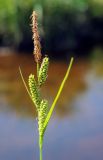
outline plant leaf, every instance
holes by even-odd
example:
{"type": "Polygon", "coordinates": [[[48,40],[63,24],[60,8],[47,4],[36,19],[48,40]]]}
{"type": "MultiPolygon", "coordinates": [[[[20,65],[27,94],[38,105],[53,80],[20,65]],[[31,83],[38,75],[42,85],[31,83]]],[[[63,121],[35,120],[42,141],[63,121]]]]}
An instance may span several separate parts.
{"type": "Polygon", "coordinates": [[[32,99],[31,95],[25,81],[20,67],[19,68],[20,75],[24,85],[27,92],[31,99],[32,99]]]}
{"type": "Polygon", "coordinates": [[[50,109],[48,114],[47,115],[46,119],[44,123],[44,131],[45,133],[46,128],[51,117],[53,111],[58,99],[59,99],[59,97],[62,91],[66,81],[69,75],[73,62],[74,58],[72,57],[68,68],[64,78],[61,84],[56,96],[50,109]]]}

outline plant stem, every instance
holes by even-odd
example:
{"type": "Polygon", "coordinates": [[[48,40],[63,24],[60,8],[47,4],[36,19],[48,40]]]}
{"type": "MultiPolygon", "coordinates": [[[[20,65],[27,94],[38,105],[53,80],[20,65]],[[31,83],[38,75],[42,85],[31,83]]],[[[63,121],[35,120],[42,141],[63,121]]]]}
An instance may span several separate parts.
{"type": "Polygon", "coordinates": [[[40,160],[42,160],[42,146],[40,149],[40,160]]]}
{"type": "Polygon", "coordinates": [[[40,160],[42,160],[42,150],[43,138],[42,136],[39,136],[39,143],[40,155],[40,160]]]}
{"type": "Polygon", "coordinates": [[[39,75],[39,62],[37,62],[37,78],[39,75]]]}

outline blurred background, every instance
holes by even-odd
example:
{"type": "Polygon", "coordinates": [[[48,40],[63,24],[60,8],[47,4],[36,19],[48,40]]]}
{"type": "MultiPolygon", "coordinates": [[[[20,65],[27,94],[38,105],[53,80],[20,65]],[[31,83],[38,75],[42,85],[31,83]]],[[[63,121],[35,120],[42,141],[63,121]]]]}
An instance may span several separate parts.
{"type": "Polygon", "coordinates": [[[28,75],[32,73],[36,74],[36,66],[33,57],[33,47],[31,27],[31,21],[30,17],[34,9],[38,14],[38,24],[42,49],[42,54],[50,56],[50,63],[48,77],[46,85],[42,89],[42,96],[48,99],[50,105],[51,105],[66,71],[71,55],[75,58],[74,64],[71,71],[70,76],[66,83],[63,91],[53,114],[45,135],[44,141],[43,156],[45,160],[65,160],[69,159],[74,160],[103,160],[103,0],[30,0],[26,1],[22,0],[0,0],[0,160],[29,160],[27,159],[35,160],[39,159],[38,136],[38,129],[36,116],[37,116],[36,110],[28,96],[21,80],[18,68],[20,66],[27,83],[28,80],[28,75]]]}

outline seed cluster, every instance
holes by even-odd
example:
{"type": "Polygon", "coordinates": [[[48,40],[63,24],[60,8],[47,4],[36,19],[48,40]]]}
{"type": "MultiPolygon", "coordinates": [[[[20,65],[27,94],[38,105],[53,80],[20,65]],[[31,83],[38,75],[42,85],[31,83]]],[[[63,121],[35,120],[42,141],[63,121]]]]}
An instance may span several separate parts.
{"type": "Polygon", "coordinates": [[[39,128],[38,126],[39,131],[39,135],[42,136],[43,135],[44,127],[43,128],[45,120],[47,115],[48,103],[48,101],[44,99],[43,101],[42,99],[40,106],[40,110],[38,114],[38,122],[39,128]]]}
{"type": "Polygon", "coordinates": [[[38,30],[37,19],[37,15],[35,11],[33,11],[31,18],[32,16],[32,26],[33,40],[34,46],[34,50],[33,54],[34,52],[35,61],[38,63],[40,61],[41,57],[41,47],[39,35],[38,30]]]}
{"type": "Polygon", "coordinates": [[[39,71],[38,82],[40,86],[45,83],[46,79],[47,79],[47,75],[49,63],[49,58],[47,57],[46,56],[43,60],[39,71]]]}
{"type": "Polygon", "coordinates": [[[38,77],[38,81],[36,81],[34,75],[32,74],[29,75],[28,82],[30,92],[32,100],[34,103],[37,109],[38,115],[38,125],[39,135],[42,136],[43,136],[44,130],[44,123],[47,115],[48,105],[48,101],[44,99],[41,99],[40,92],[40,88],[43,83],[44,85],[45,80],[46,82],[48,68],[49,64],[49,59],[48,57],[44,57],[40,68],[39,70],[39,74],[37,75],[38,77]]]}
{"type": "Polygon", "coordinates": [[[36,106],[36,107],[38,111],[40,107],[40,103],[41,99],[40,96],[40,92],[37,84],[33,74],[30,74],[29,76],[28,83],[30,90],[31,96],[33,101],[36,106]]]}

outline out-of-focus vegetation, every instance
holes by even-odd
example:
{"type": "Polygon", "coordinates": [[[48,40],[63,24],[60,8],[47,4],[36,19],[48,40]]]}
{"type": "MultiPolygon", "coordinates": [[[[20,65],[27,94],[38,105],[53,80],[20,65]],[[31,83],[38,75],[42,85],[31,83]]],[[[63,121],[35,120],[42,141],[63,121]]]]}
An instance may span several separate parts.
{"type": "Polygon", "coordinates": [[[32,36],[30,24],[30,16],[34,8],[39,16],[39,25],[41,37],[41,42],[43,47],[43,51],[50,53],[54,54],[53,57],[56,56],[63,56],[62,52],[63,53],[68,56],[68,53],[75,53],[79,55],[87,55],[94,46],[102,46],[103,42],[103,1],[101,0],[45,0],[30,0],[26,1],[22,0],[0,0],[0,46],[10,46],[20,50],[24,50],[28,51],[33,49],[32,40],[31,38],[32,36]]]}

